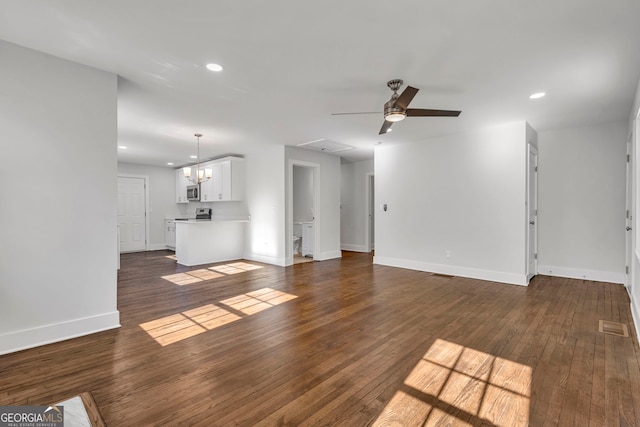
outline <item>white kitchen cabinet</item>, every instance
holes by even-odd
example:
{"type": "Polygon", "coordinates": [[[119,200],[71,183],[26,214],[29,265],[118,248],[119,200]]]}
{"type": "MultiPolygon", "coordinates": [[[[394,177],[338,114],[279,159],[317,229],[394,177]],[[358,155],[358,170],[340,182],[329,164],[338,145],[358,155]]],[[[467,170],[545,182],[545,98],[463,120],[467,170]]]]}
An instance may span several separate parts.
{"type": "Polygon", "coordinates": [[[171,219],[167,219],[165,222],[165,243],[167,248],[175,250],[176,240],[175,225],[175,221],[171,219]]]}
{"type": "Polygon", "coordinates": [[[213,161],[211,162],[207,162],[200,165],[200,168],[204,170],[209,169],[214,169],[214,174],[211,179],[205,181],[200,184],[200,202],[207,202],[214,201],[214,195],[215,193],[214,184],[216,180],[215,175],[215,164],[217,164],[213,161]]]}
{"type": "Polygon", "coordinates": [[[244,159],[236,157],[228,157],[217,160],[207,163],[208,167],[213,168],[213,175],[211,180],[201,184],[201,202],[234,201],[240,201],[244,199],[244,159]]]}
{"type": "Polygon", "coordinates": [[[218,220],[214,219],[210,221],[176,221],[176,256],[178,264],[190,266],[242,259],[244,247],[244,233],[248,219],[226,220],[218,220]]]}
{"type": "Polygon", "coordinates": [[[187,186],[191,184],[188,180],[184,175],[183,169],[179,169],[175,171],[176,175],[176,185],[175,189],[176,195],[176,203],[188,203],[187,194],[187,186]]]}
{"type": "Polygon", "coordinates": [[[313,257],[314,247],[314,228],[312,222],[303,222],[302,225],[302,233],[301,252],[302,256],[309,256],[313,257]]]}

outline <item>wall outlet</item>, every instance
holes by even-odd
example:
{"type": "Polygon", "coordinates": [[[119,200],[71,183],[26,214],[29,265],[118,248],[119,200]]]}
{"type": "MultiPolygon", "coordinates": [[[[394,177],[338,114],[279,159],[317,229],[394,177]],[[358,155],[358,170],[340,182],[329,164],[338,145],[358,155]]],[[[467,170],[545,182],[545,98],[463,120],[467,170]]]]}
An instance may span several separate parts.
{"type": "Polygon", "coordinates": [[[446,258],[449,259],[452,257],[452,253],[451,250],[446,250],[445,253],[446,258]]]}

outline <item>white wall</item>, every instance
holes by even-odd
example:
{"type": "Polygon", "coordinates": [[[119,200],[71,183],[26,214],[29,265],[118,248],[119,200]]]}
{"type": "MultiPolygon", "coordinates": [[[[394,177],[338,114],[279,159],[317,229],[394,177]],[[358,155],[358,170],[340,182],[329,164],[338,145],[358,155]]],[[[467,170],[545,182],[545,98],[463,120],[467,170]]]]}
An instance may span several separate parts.
{"type": "Polygon", "coordinates": [[[379,145],[375,151],[375,197],[376,203],[375,239],[376,250],[374,263],[518,284],[526,284],[526,152],[526,122],[519,122],[468,133],[391,146],[379,145]],[[382,205],[388,204],[388,211],[383,212],[382,205]]]}
{"type": "Polygon", "coordinates": [[[625,171],[627,134],[628,126],[626,122],[612,123],[542,132],[539,135],[539,197],[538,272],[542,274],[623,283],[625,264],[625,171]]]}
{"type": "Polygon", "coordinates": [[[120,326],[117,308],[117,189],[117,124],[116,120],[117,76],[1,41],[0,94],[0,145],[4,156],[0,170],[0,199],[3,203],[0,213],[2,247],[0,257],[0,354],[120,326]]]}
{"type": "MultiPolygon", "coordinates": [[[[341,257],[340,244],[340,158],[336,156],[306,149],[286,146],[285,151],[286,173],[286,189],[290,188],[292,177],[293,164],[297,161],[316,164],[320,166],[319,187],[319,205],[315,223],[320,225],[321,234],[316,233],[316,248],[320,249],[314,253],[314,260],[323,260],[341,257]]],[[[293,232],[292,227],[287,227],[286,236],[286,245],[287,263],[292,263],[293,232]]],[[[287,208],[286,217],[286,224],[292,224],[291,215],[287,208]]],[[[290,196],[287,195],[287,205],[291,203],[290,196]]]]}
{"type": "Polygon", "coordinates": [[[374,172],[374,160],[366,160],[352,163],[342,163],[341,168],[341,249],[346,250],[364,252],[368,251],[367,237],[368,217],[368,202],[367,193],[368,189],[367,184],[368,176],[374,172]]]}
{"type": "Polygon", "coordinates": [[[285,244],[285,161],[284,146],[272,146],[249,153],[245,156],[246,162],[246,192],[247,208],[251,217],[246,229],[244,258],[284,266],[286,261],[285,244]]]}

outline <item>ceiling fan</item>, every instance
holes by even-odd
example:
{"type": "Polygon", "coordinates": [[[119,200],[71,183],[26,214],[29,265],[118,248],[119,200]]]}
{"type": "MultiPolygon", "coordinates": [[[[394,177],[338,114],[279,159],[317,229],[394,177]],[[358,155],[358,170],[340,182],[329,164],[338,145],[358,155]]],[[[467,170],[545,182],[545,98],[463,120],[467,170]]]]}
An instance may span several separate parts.
{"type": "MultiPolygon", "coordinates": [[[[407,117],[458,117],[462,111],[446,110],[424,109],[408,108],[408,106],[417,93],[419,89],[409,86],[399,95],[397,91],[403,84],[403,80],[399,79],[389,80],[387,85],[393,92],[390,100],[384,104],[384,116],[385,120],[380,130],[379,134],[387,133],[390,129],[393,123],[403,120],[407,117]]],[[[361,113],[334,113],[331,115],[366,114],[379,114],[379,112],[365,112],[361,113]]]]}

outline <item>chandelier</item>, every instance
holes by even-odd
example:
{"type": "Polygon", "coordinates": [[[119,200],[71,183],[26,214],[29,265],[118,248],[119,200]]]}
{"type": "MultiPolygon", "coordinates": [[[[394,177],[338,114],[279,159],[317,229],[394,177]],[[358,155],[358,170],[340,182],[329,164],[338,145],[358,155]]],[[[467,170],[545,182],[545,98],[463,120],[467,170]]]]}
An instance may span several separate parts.
{"type": "Polygon", "coordinates": [[[193,134],[197,139],[197,154],[196,173],[194,178],[191,178],[191,167],[184,167],[183,170],[184,176],[191,182],[195,184],[199,184],[207,181],[212,178],[212,174],[213,170],[210,168],[202,169],[200,166],[200,160],[199,141],[202,134],[198,133],[193,134]]]}

